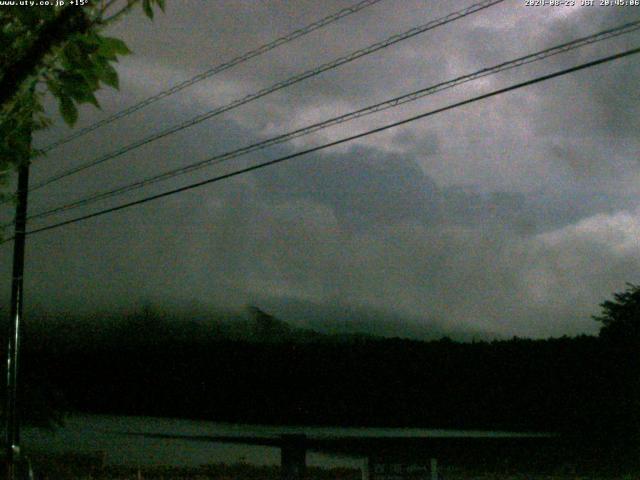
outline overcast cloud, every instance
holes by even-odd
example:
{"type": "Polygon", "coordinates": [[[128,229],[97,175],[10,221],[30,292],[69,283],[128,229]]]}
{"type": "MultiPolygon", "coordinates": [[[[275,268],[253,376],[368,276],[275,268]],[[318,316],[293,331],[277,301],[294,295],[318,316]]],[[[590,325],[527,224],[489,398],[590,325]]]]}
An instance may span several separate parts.
{"type": "MultiPolygon", "coordinates": [[[[456,330],[502,335],[543,336],[596,332],[597,305],[627,283],[640,281],[640,206],[638,57],[629,58],[529,87],[256,172],[141,206],[31,237],[27,248],[27,299],[35,306],[52,310],[126,308],[146,303],[230,308],[250,304],[266,305],[284,315],[288,304],[373,311],[398,319],[398,335],[405,320],[456,330]]],[[[524,7],[524,0],[508,0],[502,4],[418,36],[153,143],[32,195],[31,213],[256,141],[638,18],[638,7],[524,7]]],[[[103,112],[82,108],[81,127],[237,55],[351,4],[347,1],[297,1],[176,0],[167,2],[167,13],[149,22],[138,11],[113,28],[112,35],[125,39],[135,53],[120,62],[121,92],[101,91],[103,112]]],[[[464,7],[474,1],[384,0],[379,4],[207,80],[54,151],[33,166],[33,182],[84,161],[369,44],[464,7]]],[[[452,89],[407,105],[300,138],[292,142],[55,218],[63,219],[319,144],[640,44],[640,34],[635,33],[452,89]]],[[[9,297],[10,247],[0,248],[2,285],[9,297]]],[[[57,126],[37,137],[39,146],[66,133],[52,105],[57,126]]]]}

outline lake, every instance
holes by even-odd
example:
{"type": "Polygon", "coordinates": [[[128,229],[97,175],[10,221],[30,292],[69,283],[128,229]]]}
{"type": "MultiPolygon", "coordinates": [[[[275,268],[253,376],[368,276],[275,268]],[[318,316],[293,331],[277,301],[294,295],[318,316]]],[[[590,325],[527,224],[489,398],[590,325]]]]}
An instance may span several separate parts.
{"type": "MultiPolygon", "coordinates": [[[[276,437],[282,434],[305,434],[310,437],[360,436],[365,437],[393,437],[504,436],[511,437],[525,435],[505,432],[444,430],[413,428],[353,428],[331,427],[242,425],[180,419],[99,415],[74,415],[67,419],[64,426],[52,432],[31,428],[24,428],[22,432],[23,448],[57,453],[69,451],[89,453],[105,451],[108,464],[194,466],[220,462],[231,463],[243,461],[255,465],[274,465],[280,462],[280,448],[207,442],[186,439],[152,438],[139,435],[143,433],[183,435],[276,437]]],[[[310,452],[306,455],[309,466],[332,467],[341,466],[358,468],[363,465],[364,459],[310,452]]]]}

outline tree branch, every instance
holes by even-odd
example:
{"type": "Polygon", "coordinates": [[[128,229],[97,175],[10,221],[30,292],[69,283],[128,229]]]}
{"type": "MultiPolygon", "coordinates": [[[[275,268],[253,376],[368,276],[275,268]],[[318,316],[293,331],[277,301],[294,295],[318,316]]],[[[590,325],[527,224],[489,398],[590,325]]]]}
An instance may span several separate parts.
{"type": "Polygon", "coordinates": [[[100,11],[100,16],[101,16],[106,13],[107,10],[114,4],[119,0],[109,0],[105,3],[104,4],[105,0],[102,0],[102,7],[100,11]]]}
{"type": "Polygon", "coordinates": [[[100,25],[104,26],[115,21],[123,15],[129,12],[140,0],[128,0],[127,5],[107,18],[100,20],[100,25]]]}
{"type": "Polygon", "coordinates": [[[15,97],[23,83],[42,63],[47,54],[51,53],[54,49],[68,39],[72,33],[85,33],[90,27],[91,23],[84,9],[69,5],[63,9],[57,17],[48,23],[42,26],[36,37],[35,41],[25,54],[9,65],[0,80],[0,111],[15,97]]]}

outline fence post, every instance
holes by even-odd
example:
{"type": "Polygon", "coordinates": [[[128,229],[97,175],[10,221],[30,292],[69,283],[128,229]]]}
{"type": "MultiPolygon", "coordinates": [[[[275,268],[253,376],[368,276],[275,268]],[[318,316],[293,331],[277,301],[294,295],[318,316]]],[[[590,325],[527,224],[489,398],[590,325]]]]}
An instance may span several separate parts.
{"type": "Polygon", "coordinates": [[[360,480],[371,480],[371,464],[372,462],[370,456],[368,456],[362,459],[362,479],[360,480]]]}
{"type": "Polygon", "coordinates": [[[303,434],[287,434],[281,436],[281,480],[302,480],[306,473],[306,436],[303,434]]]}

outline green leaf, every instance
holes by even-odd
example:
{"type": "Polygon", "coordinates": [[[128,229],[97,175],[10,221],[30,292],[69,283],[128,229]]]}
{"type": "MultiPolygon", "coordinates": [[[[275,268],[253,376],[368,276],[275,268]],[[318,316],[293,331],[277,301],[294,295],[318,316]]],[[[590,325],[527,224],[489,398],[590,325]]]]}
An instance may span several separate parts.
{"type": "Polygon", "coordinates": [[[83,83],[75,83],[69,86],[69,88],[63,87],[63,96],[67,96],[74,100],[78,103],[90,103],[99,108],[101,108],[93,92],[93,89],[86,84],[83,78],[83,83]]]}
{"type": "Polygon", "coordinates": [[[95,69],[95,64],[93,61],[89,68],[82,70],[78,72],[84,79],[90,91],[95,91],[99,89],[99,76],[95,69]]]}
{"type": "Polygon", "coordinates": [[[59,97],[61,94],[61,88],[59,84],[49,77],[46,81],[47,86],[49,90],[54,96],[59,97]]]}
{"type": "Polygon", "coordinates": [[[156,2],[163,13],[164,11],[165,13],[165,0],[156,0],[156,2]]]}
{"type": "Polygon", "coordinates": [[[117,71],[106,61],[104,63],[100,62],[96,62],[95,69],[100,81],[116,89],[119,89],[119,80],[117,71]]]}
{"type": "Polygon", "coordinates": [[[67,68],[80,68],[85,66],[88,59],[87,55],[83,53],[79,46],[76,43],[68,42],[62,52],[61,56],[63,60],[68,66],[67,68]]]}
{"type": "Polygon", "coordinates": [[[124,55],[132,53],[130,49],[127,46],[125,42],[119,39],[110,37],[100,37],[100,44],[98,50],[98,54],[108,58],[114,55],[124,55]]]}
{"type": "Polygon", "coordinates": [[[143,0],[143,5],[142,3],[143,10],[145,14],[148,18],[153,19],[154,13],[151,4],[151,0],[143,0]]]}
{"type": "Polygon", "coordinates": [[[78,117],[78,112],[76,107],[71,98],[64,95],[59,97],[59,104],[60,112],[64,120],[69,126],[73,126],[76,122],[78,117]]]}
{"type": "Polygon", "coordinates": [[[83,52],[87,54],[92,54],[98,51],[101,43],[101,38],[96,32],[91,31],[81,35],[77,35],[77,39],[74,41],[83,52]]]}
{"type": "Polygon", "coordinates": [[[87,78],[91,72],[73,73],[64,72],[63,74],[59,75],[61,90],[61,95],[70,97],[80,103],[91,103],[97,107],[99,106],[96,98],[92,92],[98,88],[98,82],[97,77],[91,78],[87,78]]]}
{"type": "Polygon", "coordinates": [[[61,85],[63,90],[63,94],[71,92],[75,92],[86,89],[88,87],[84,78],[80,73],[66,71],[62,72],[58,75],[58,79],[61,85]]]}
{"type": "Polygon", "coordinates": [[[42,10],[34,8],[20,8],[14,10],[13,13],[19,20],[21,23],[29,27],[35,27],[40,22],[41,18],[40,14],[42,10]]]}
{"type": "Polygon", "coordinates": [[[101,107],[97,99],[92,91],[87,91],[82,99],[79,100],[79,103],[89,103],[96,107],[96,108],[101,109],[101,107]]]}

